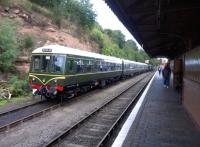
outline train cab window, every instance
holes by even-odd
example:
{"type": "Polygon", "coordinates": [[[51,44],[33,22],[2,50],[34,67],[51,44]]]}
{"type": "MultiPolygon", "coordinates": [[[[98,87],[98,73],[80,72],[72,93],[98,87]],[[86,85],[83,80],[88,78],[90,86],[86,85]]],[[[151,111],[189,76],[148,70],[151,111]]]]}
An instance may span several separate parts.
{"type": "Polygon", "coordinates": [[[33,56],[32,59],[33,60],[32,65],[32,71],[34,72],[38,72],[40,69],[40,56],[33,56]]]}
{"type": "Polygon", "coordinates": [[[44,55],[40,57],[42,57],[41,60],[42,60],[41,63],[42,61],[41,70],[43,72],[49,72],[49,68],[51,56],[44,55]]]}
{"type": "Polygon", "coordinates": [[[51,68],[52,71],[50,72],[57,73],[63,73],[64,72],[65,62],[65,56],[59,55],[55,55],[57,56],[53,56],[52,61],[52,70],[51,68]]]}

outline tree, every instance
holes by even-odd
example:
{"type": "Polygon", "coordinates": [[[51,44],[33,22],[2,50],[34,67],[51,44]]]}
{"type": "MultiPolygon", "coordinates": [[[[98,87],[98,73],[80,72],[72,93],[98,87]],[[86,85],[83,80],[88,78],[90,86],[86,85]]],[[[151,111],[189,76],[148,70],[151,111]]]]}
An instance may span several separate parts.
{"type": "Polygon", "coordinates": [[[53,14],[53,19],[55,23],[56,23],[59,27],[62,19],[62,16],[64,16],[68,19],[78,24],[85,29],[89,29],[91,30],[95,23],[96,15],[94,11],[92,9],[92,5],[89,0],[30,0],[33,2],[49,9],[52,10],[53,14]]]}
{"type": "Polygon", "coordinates": [[[125,37],[123,33],[119,30],[115,30],[105,29],[105,33],[117,44],[118,44],[119,48],[123,48],[125,43],[125,37]]]}

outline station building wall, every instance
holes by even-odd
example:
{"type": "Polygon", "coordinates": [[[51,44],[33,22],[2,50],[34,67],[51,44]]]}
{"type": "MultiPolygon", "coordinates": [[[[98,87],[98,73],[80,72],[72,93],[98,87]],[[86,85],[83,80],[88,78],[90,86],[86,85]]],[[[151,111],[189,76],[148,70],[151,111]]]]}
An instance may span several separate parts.
{"type": "Polygon", "coordinates": [[[200,46],[184,54],[184,64],[183,87],[182,100],[184,105],[186,109],[189,113],[195,122],[198,126],[200,129],[200,46]]]}

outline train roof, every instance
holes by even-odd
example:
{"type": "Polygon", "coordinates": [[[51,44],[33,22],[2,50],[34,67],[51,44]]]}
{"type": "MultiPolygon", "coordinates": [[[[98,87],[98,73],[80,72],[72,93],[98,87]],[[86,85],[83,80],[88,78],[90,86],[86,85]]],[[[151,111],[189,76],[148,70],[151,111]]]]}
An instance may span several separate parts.
{"type": "Polygon", "coordinates": [[[85,51],[79,49],[69,48],[71,47],[66,47],[58,45],[48,45],[50,46],[46,46],[35,49],[32,53],[33,54],[45,54],[43,53],[48,54],[46,53],[51,54],[61,54],[74,55],[78,56],[89,57],[93,58],[102,59],[106,61],[111,61],[115,63],[121,63],[122,61],[122,59],[110,56],[107,56],[91,52],[85,51]]]}
{"type": "Polygon", "coordinates": [[[122,60],[126,63],[129,63],[141,65],[148,65],[146,63],[136,62],[137,61],[125,60],[126,59],[122,60]]]}
{"type": "Polygon", "coordinates": [[[38,48],[34,50],[33,50],[32,54],[60,54],[75,55],[79,56],[95,58],[100,59],[102,59],[106,61],[111,61],[115,63],[120,63],[124,60],[125,62],[138,64],[142,65],[146,65],[147,64],[143,63],[127,60],[118,58],[110,56],[103,55],[96,53],[85,51],[78,49],[76,49],[68,47],[57,45],[47,45],[49,46],[45,46],[38,48]]]}

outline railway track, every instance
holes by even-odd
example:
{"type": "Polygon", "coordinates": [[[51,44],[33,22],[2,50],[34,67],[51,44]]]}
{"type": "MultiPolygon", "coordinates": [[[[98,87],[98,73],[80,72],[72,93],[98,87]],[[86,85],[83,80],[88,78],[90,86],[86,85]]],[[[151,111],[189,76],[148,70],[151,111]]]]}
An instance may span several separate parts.
{"type": "Polygon", "coordinates": [[[61,106],[61,104],[55,104],[53,101],[52,103],[45,100],[36,103],[27,105],[7,112],[0,113],[0,132],[4,132],[7,131],[13,127],[14,127],[23,123],[36,117],[38,117],[44,114],[61,106]]]}
{"type": "Polygon", "coordinates": [[[60,105],[61,104],[57,104],[45,101],[40,101],[42,102],[39,102],[22,107],[6,112],[0,114],[0,132],[7,131],[11,128],[23,123],[34,118],[42,115],[51,110],[53,110],[59,107],[60,105]]]}
{"type": "Polygon", "coordinates": [[[118,124],[124,117],[126,113],[135,103],[140,94],[143,90],[147,84],[150,79],[150,77],[146,77],[139,80],[133,85],[132,85],[113,98],[111,101],[105,103],[99,108],[98,108],[89,114],[84,118],[75,124],[71,127],[64,131],[59,135],[54,138],[49,142],[47,142],[49,143],[42,145],[47,147],[52,146],[82,146],[93,147],[97,146],[98,147],[104,145],[112,132],[114,129],[118,124]]]}

